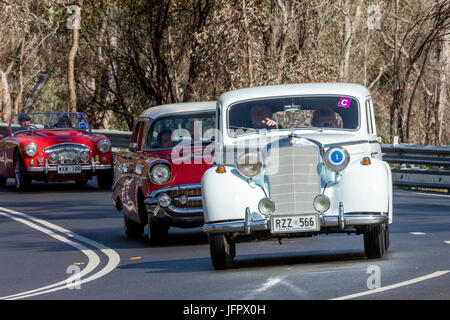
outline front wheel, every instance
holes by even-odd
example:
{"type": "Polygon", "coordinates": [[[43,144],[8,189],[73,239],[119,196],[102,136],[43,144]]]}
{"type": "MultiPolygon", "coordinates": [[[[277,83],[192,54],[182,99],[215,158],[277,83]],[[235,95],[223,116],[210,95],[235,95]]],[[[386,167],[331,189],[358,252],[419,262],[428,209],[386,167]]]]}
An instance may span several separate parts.
{"type": "Polygon", "coordinates": [[[144,225],[141,224],[134,221],[130,219],[124,214],[124,229],[125,233],[128,238],[141,238],[144,232],[144,225]]]}
{"type": "Polygon", "coordinates": [[[211,260],[213,265],[216,270],[227,269],[232,268],[234,264],[235,248],[235,241],[227,234],[217,233],[213,233],[208,235],[209,241],[211,260]]]}
{"type": "Polygon", "coordinates": [[[374,259],[381,258],[384,254],[387,248],[386,240],[387,240],[388,229],[385,224],[380,225],[371,225],[367,226],[364,232],[364,247],[366,256],[370,259],[374,259]]]}
{"type": "Polygon", "coordinates": [[[98,173],[97,175],[97,179],[98,185],[100,189],[111,189],[113,182],[113,173],[112,171],[110,172],[98,173]]]}
{"type": "Polygon", "coordinates": [[[167,239],[168,235],[169,226],[166,224],[159,222],[155,221],[151,216],[152,215],[148,215],[148,239],[151,244],[161,244],[167,239]]]}
{"type": "Polygon", "coordinates": [[[0,187],[5,187],[7,182],[7,178],[4,177],[0,175],[0,187]]]}
{"type": "Polygon", "coordinates": [[[22,159],[18,153],[17,153],[15,157],[15,181],[16,189],[19,191],[25,191],[29,188],[31,184],[31,180],[28,175],[26,171],[26,169],[23,163],[22,159]]]}

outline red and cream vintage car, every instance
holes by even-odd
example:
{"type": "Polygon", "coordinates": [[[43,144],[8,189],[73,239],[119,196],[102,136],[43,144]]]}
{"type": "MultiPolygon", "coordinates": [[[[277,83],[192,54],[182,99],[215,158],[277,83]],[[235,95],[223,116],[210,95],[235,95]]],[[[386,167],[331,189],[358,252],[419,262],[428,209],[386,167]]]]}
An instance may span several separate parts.
{"type": "Polygon", "coordinates": [[[105,136],[92,133],[90,126],[84,114],[80,112],[45,112],[13,115],[9,124],[9,135],[0,139],[0,186],[4,186],[9,178],[15,178],[16,188],[20,191],[28,189],[33,179],[47,182],[74,181],[80,186],[85,185],[93,176],[97,176],[99,188],[106,189],[111,188],[113,179],[112,172],[111,142],[105,136]]]}
{"type": "Polygon", "coordinates": [[[118,211],[123,210],[125,233],[128,237],[141,237],[144,233],[144,227],[148,224],[148,237],[151,243],[157,243],[163,240],[168,234],[169,227],[191,228],[203,225],[203,216],[201,190],[201,179],[204,172],[210,167],[213,160],[213,147],[215,120],[215,102],[197,102],[165,105],[149,108],[140,115],[135,125],[131,139],[129,151],[116,154],[114,166],[113,202],[118,211]]]}

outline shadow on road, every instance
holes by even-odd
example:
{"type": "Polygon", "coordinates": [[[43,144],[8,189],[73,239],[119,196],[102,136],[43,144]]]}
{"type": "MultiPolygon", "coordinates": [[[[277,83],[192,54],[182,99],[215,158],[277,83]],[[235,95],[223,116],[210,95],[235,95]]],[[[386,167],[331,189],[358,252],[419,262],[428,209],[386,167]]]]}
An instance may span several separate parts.
{"type": "Polygon", "coordinates": [[[215,271],[213,266],[209,257],[203,258],[177,259],[171,260],[149,261],[137,263],[131,263],[120,266],[119,269],[147,269],[146,273],[172,273],[193,272],[212,271],[220,273],[253,268],[293,265],[305,265],[344,261],[366,261],[367,259],[363,252],[357,251],[339,253],[326,251],[310,251],[297,254],[291,252],[285,253],[280,253],[275,256],[273,254],[243,255],[238,257],[235,262],[235,268],[222,271],[215,271]]]}

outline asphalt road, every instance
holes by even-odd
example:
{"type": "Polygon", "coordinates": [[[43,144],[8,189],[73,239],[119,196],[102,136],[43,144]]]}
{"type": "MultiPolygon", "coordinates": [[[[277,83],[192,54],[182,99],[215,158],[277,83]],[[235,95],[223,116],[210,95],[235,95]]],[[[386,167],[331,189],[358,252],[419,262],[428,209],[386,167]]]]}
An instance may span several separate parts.
{"type": "Polygon", "coordinates": [[[394,222],[390,227],[391,247],[382,259],[368,260],[364,255],[362,236],[330,235],[284,240],[281,245],[275,240],[241,243],[237,244],[237,268],[218,272],[211,265],[207,238],[200,229],[170,229],[168,243],[153,247],[144,239],[131,240],[124,236],[122,215],[111,206],[111,191],[98,190],[94,180],[85,188],[80,190],[73,183],[51,184],[34,183],[30,192],[16,193],[11,178],[6,188],[0,190],[0,299],[39,299],[96,300],[100,299],[151,300],[245,300],[412,299],[450,299],[450,195],[424,193],[396,190],[394,194],[394,222]]]}

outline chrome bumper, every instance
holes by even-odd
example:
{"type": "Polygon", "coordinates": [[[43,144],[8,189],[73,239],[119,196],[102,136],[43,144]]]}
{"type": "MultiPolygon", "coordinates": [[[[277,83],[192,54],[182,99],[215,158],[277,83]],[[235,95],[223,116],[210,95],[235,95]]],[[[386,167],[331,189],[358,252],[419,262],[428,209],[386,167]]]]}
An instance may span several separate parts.
{"type": "MultiPolygon", "coordinates": [[[[173,205],[172,204],[165,208],[159,207],[157,196],[162,193],[166,193],[170,191],[180,191],[192,189],[201,189],[201,184],[186,184],[184,185],[170,186],[159,189],[153,191],[150,196],[144,200],[148,212],[155,212],[155,209],[161,208],[169,214],[184,215],[202,215],[203,211],[202,207],[181,208],[173,205]]],[[[201,197],[197,196],[188,196],[187,201],[202,201],[201,197]]],[[[178,200],[176,197],[172,200],[178,200]]]]}
{"type": "MultiPolygon", "coordinates": [[[[254,231],[270,231],[270,217],[262,219],[254,220],[251,219],[251,215],[248,208],[247,208],[244,220],[232,221],[226,222],[210,223],[204,224],[203,231],[207,233],[232,233],[236,232],[248,235],[254,231]]],[[[321,228],[337,227],[338,229],[343,230],[347,227],[351,227],[374,224],[380,224],[387,223],[389,219],[387,214],[344,214],[342,204],[339,211],[339,215],[333,216],[319,215],[321,228]]]]}
{"type": "MultiPolygon", "coordinates": [[[[97,170],[107,170],[112,168],[111,164],[102,164],[104,165],[90,163],[92,164],[87,164],[81,165],[81,170],[84,171],[90,171],[94,172],[97,170]]],[[[49,172],[57,172],[57,166],[50,166],[46,164],[44,167],[27,167],[27,172],[38,173],[43,172],[47,174],[49,172]]]]}

